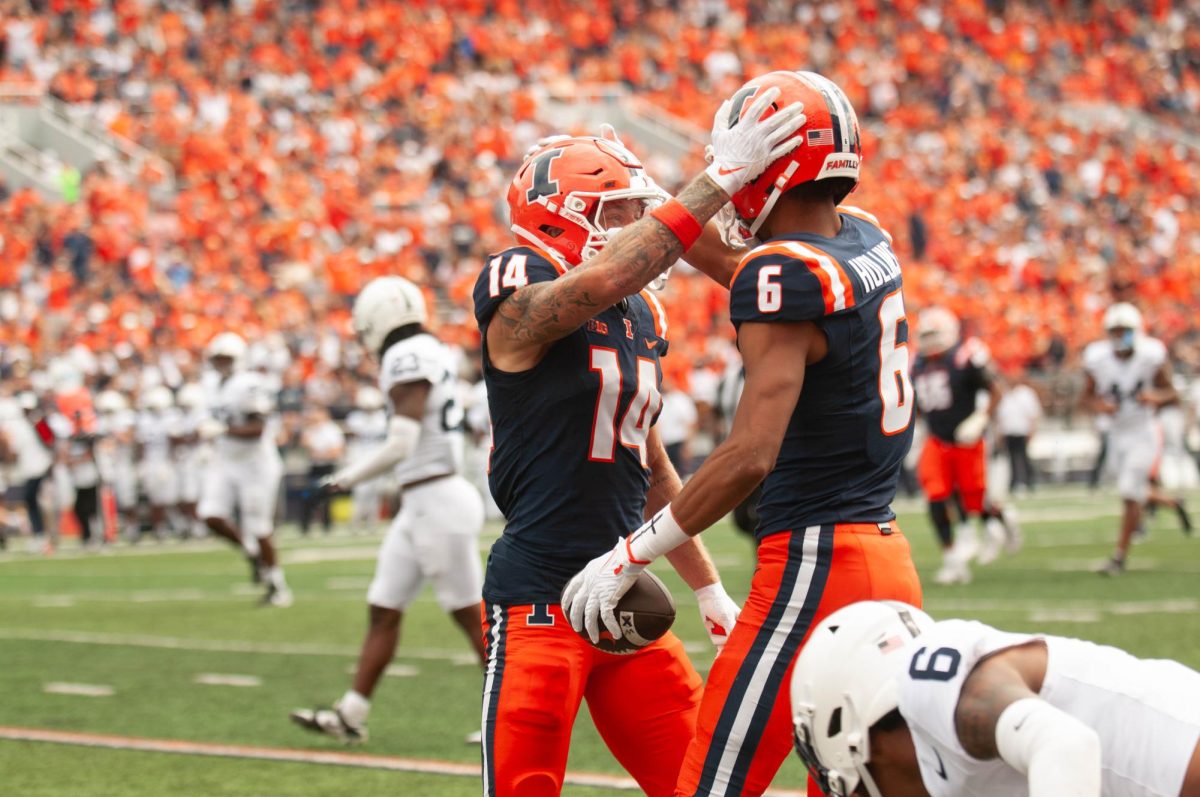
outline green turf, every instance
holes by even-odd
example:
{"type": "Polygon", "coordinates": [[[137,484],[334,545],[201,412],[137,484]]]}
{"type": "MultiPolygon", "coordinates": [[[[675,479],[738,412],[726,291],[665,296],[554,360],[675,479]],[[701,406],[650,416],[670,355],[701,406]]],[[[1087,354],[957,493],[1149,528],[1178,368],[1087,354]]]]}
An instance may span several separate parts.
{"type": "MultiPolygon", "coordinates": [[[[331,703],[346,687],[365,621],[364,595],[379,534],[304,541],[288,531],[283,537],[288,576],[298,600],[289,610],[259,609],[247,587],[245,566],[233,553],[213,543],[150,545],[98,555],[70,555],[44,560],[16,552],[0,557],[0,725],[261,746],[344,751],[338,744],[291,727],[285,716],[292,707],[331,703]],[[109,685],[116,694],[97,698],[43,693],[43,685],[54,681],[109,685]],[[261,688],[197,685],[201,673],[237,674],[261,678],[261,688]],[[107,639],[141,644],[94,644],[107,639]],[[86,635],[62,642],[64,634],[86,635]]],[[[1166,515],[1152,523],[1150,540],[1134,549],[1131,571],[1118,580],[1104,580],[1089,570],[1109,552],[1118,509],[1115,499],[1060,492],[1021,501],[1028,544],[1020,554],[977,571],[969,587],[926,587],[926,603],[934,617],[965,616],[1017,631],[1036,629],[1116,644],[1142,656],[1171,657],[1200,668],[1200,540],[1186,540],[1166,515]]],[[[359,770],[330,766],[87,749],[43,743],[0,741],[0,765],[6,793],[26,795],[292,794],[373,793],[474,796],[480,787],[470,778],[359,770]]],[[[480,675],[460,634],[426,594],[407,616],[397,663],[408,674],[384,679],[370,721],[372,741],[360,752],[466,763],[478,762],[479,749],[462,744],[463,736],[478,725],[480,675]]],[[[752,569],[752,548],[746,539],[721,526],[704,535],[735,598],[744,597],[752,569]]],[[[582,711],[573,742],[570,769],[622,775],[582,711]]],[[[706,672],[713,656],[688,595],[673,574],[658,566],[682,605],[676,630],[691,647],[697,667],[706,672]]],[[[908,504],[900,515],[927,584],[936,564],[931,534],[918,504],[908,504]]],[[[800,787],[799,764],[790,760],[775,782],[778,787],[800,787]]],[[[569,786],[565,794],[590,795],[601,790],[569,786]]]]}

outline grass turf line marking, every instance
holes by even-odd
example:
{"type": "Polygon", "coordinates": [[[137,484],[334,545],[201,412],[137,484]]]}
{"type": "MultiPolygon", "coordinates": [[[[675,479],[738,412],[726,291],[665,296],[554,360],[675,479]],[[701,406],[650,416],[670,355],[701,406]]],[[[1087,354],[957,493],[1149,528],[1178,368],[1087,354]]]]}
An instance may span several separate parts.
{"type": "MultiPolygon", "coordinates": [[[[401,664],[391,664],[385,670],[383,675],[389,677],[414,677],[420,675],[420,669],[416,666],[401,664]]],[[[357,664],[351,663],[346,668],[344,673],[352,675],[357,674],[357,664]]],[[[477,663],[476,659],[472,656],[471,663],[477,663]]]]}
{"type": "Polygon", "coordinates": [[[43,685],[43,693],[91,697],[110,697],[116,692],[112,686],[106,685],[60,682],[50,682],[43,685]]]}
{"type": "Polygon", "coordinates": [[[262,681],[259,677],[250,675],[207,673],[202,673],[195,676],[193,680],[195,684],[249,688],[262,686],[262,681]]]}
{"type": "MultiPolygon", "coordinates": [[[[16,741],[39,742],[97,748],[314,764],[322,764],[461,777],[480,778],[480,765],[427,759],[420,759],[314,750],[222,744],[101,734],[0,726],[0,738],[16,741]]],[[[595,773],[567,772],[564,782],[573,785],[598,787],[624,791],[639,791],[638,785],[631,778],[595,773]]],[[[806,792],[795,790],[772,790],[764,793],[773,797],[802,797],[806,792]]]]}

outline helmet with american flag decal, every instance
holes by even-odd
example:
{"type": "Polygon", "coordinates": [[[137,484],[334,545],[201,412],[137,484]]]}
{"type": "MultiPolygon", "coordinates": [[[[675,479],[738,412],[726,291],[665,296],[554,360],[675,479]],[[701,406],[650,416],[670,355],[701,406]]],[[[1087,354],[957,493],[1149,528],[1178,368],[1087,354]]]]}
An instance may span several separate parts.
{"type": "Polygon", "coordinates": [[[781,94],[766,115],[797,103],[803,104],[806,123],[793,135],[801,139],[801,144],[773,163],[759,176],[735,194],[732,199],[733,207],[751,235],[755,235],[781,195],[794,187],[810,181],[834,178],[849,178],[855,186],[858,182],[861,157],[861,141],[859,124],[854,110],[843,91],[834,83],[820,74],[804,71],[774,71],[751,80],[735,93],[731,101],[732,111],[740,118],[758,92],[771,87],[779,87],[781,94]]]}

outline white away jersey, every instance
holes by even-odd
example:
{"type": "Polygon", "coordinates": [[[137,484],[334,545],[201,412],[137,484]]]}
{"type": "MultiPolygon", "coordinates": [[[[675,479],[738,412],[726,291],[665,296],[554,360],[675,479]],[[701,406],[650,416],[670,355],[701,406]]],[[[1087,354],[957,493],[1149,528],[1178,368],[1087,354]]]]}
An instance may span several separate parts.
{"type": "MultiPolygon", "coordinates": [[[[255,372],[243,371],[234,374],[218,385],[209,406],[215,418],[228,425],[244,423],[251,415],[269,416],[274,406],[274,399],[261,375],[255,372]]],[[[262,436],[253,440],[223,435],[217,439],[216,450],[221,457],[244,457],[262,451],[275,451],[271,433],[272,425],[268,423],[262,436]]]]}
{"type": "Polygon", "coordinates": [[[964,681],[979,661],[992,653],[1037,639],[1043,640],[1048,649],[1048,664],[1040,697],[1098,732],[1102,751],[1102,796],[1107,797],[1177,797],[1193,750],[1200,738],[1200,674],[1170,660],[1140,660],[1120,650],[1070,638],[1005,633],[975,621],[944,620],[908,644],[899,687],[899,709],[912,733],[923,782],[931,797],[1022,797],[1028,794],[1027,778],[1001,760],[981,761],[968,755],[958,740],[953,718],[964,681]]]}
{"type": "Polygon", "coordinates": [[[1095,383],[1097,394],[1112,401],[1118,408],[1113,420],[1113,432],[1143,431],[1149,435],[1154,419],[1154,409],[1136,400],[1136,395],[1142,390],[1153,386],[1155,375],[1167,359],[1166,347],[1156,338],[1138,336],[1132,354],[1127,360],[1117,356],[1110,341],[1105,339],[1091,343],[1084,349],[1083,366],[1095,383]]]}
{"type": "Polygon", "coordinates": [[[156,461],[169,459],[171,452],[170,437],[176,434],[182,416],[177,409],[173,408],[165,411],[148,410],[141,413],[138,419],[136,431],[137,442],[142,446],[142,459],[156,461]]]}
{"type": "Polygon", "coordinates": [[[401,485],[436,476],[460,472],[462,463],[463,437],[463,411],[457,400],[456,362],[452,353],[432,335],[422,333],[395,343],[383,354],[380,370],[380,388],[388,397],[389,412],[394,411],[390,398],[390,390],[395,385],[428,380],[431,386],[421,424],[420,438],[415,451],[397,466],[396,475],[401,485]]]}

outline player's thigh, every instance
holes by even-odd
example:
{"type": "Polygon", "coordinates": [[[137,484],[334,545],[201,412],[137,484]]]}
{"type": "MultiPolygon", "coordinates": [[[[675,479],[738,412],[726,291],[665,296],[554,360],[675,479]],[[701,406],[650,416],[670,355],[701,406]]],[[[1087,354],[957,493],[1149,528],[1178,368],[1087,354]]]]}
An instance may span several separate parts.
{"type": "Polygon", "coordinates": [[[1133,435],[1113,435],[1111,443],[1110,458],[1116,477],[1117,492],[1122,499],[1142,503],[1149,497],[1151,475],[1157,458],[1157,449],[1152,438],[1145,438],[1133,435]]]}
{"type": "Polygon", "coordinates": [[[424,581],[414,546],[411,541],[411,529],[405,514],[402,510],[393,520],[384,538],[377,558],[374,576],[368,589],[367,598],[369,605],[404,611],[418,595],[424,581]]]}
{"type": "Polygon", "coordinates": [[[489,604],[484,606],[484,629],[486,652],[482,713],[483,729],[483,794],[487,797],[548,797],[561,793],[572,730],[590,671],[591,648],[571,630],[557,605],[500,606],[489,604]]]}
{"type": "Polygon", "coordinates": [[[952,491],[951,476],[947,459],[947,446],[932,436],[926,440],[917,463],[917,478],[922,490],[929,501],[941,501],[947,499],[952,491]]]}
{"type": "Polygon", "coordinates": [[[463,478],[455,475],[420,487],[405,495],[402,513],[407,514],[412,527],[412,537],[422,573],[432,585],[439,604],[448,612],[480,602],[482,587],[482,569],[478,547],[478,536],[483,526],[484,508],[479,492],[463,478]]]}
{"type": "Polygon", "coordinates": [[[203,474],[200,498],[196,513],[201,518],[220,518],[232,522],[236,497],[235,488],[235,475],[216,463],[212,463],[205,470],[203,474]]]}
{"type": "Polygon", "coordinates": [[[787,676],[790,665],[810,628],[819,619],[816,614],[834,563],[834,526],[813,527],[768,536],[759,544],[758,563],[747,602],[722,653],[716,659],[708,677],[698,719],[696,735],[688,750],[675,793],[682,795],[727,795],[762,794],[791,750],[790,711],[787,704],[787,676]]]}
{"type": "Polygon", "coordinates": [[[964,509],[970,513],[982,512],[987,483],[986,474],[986,455],[984,442],[982,440],[971,446],[955,446],[950,448],[949,457],[951,461],[952,487],[958,491],[963,501],[964,509]]]}
{"type": "Polygon", "coordinates": [[[282,474],[282,468],[277,456],[267,455],[237,463],[237,500],[241,515],[241,523],[244,531],[260,538],[269,536],[273,532],[275,511],[282,474]]]}
{"type": "Polygon", "coordinates": [[[593,654],[593,669],[585,693],[589,709],[598,731],[619,762],[637,781],[644,793],[653,797],[672,794],[686,752],[693,735],[704,683],[684,650],[682,642],[671,633],[641,651],[628,655],[611,655],[596,650],[593,654]]]}

